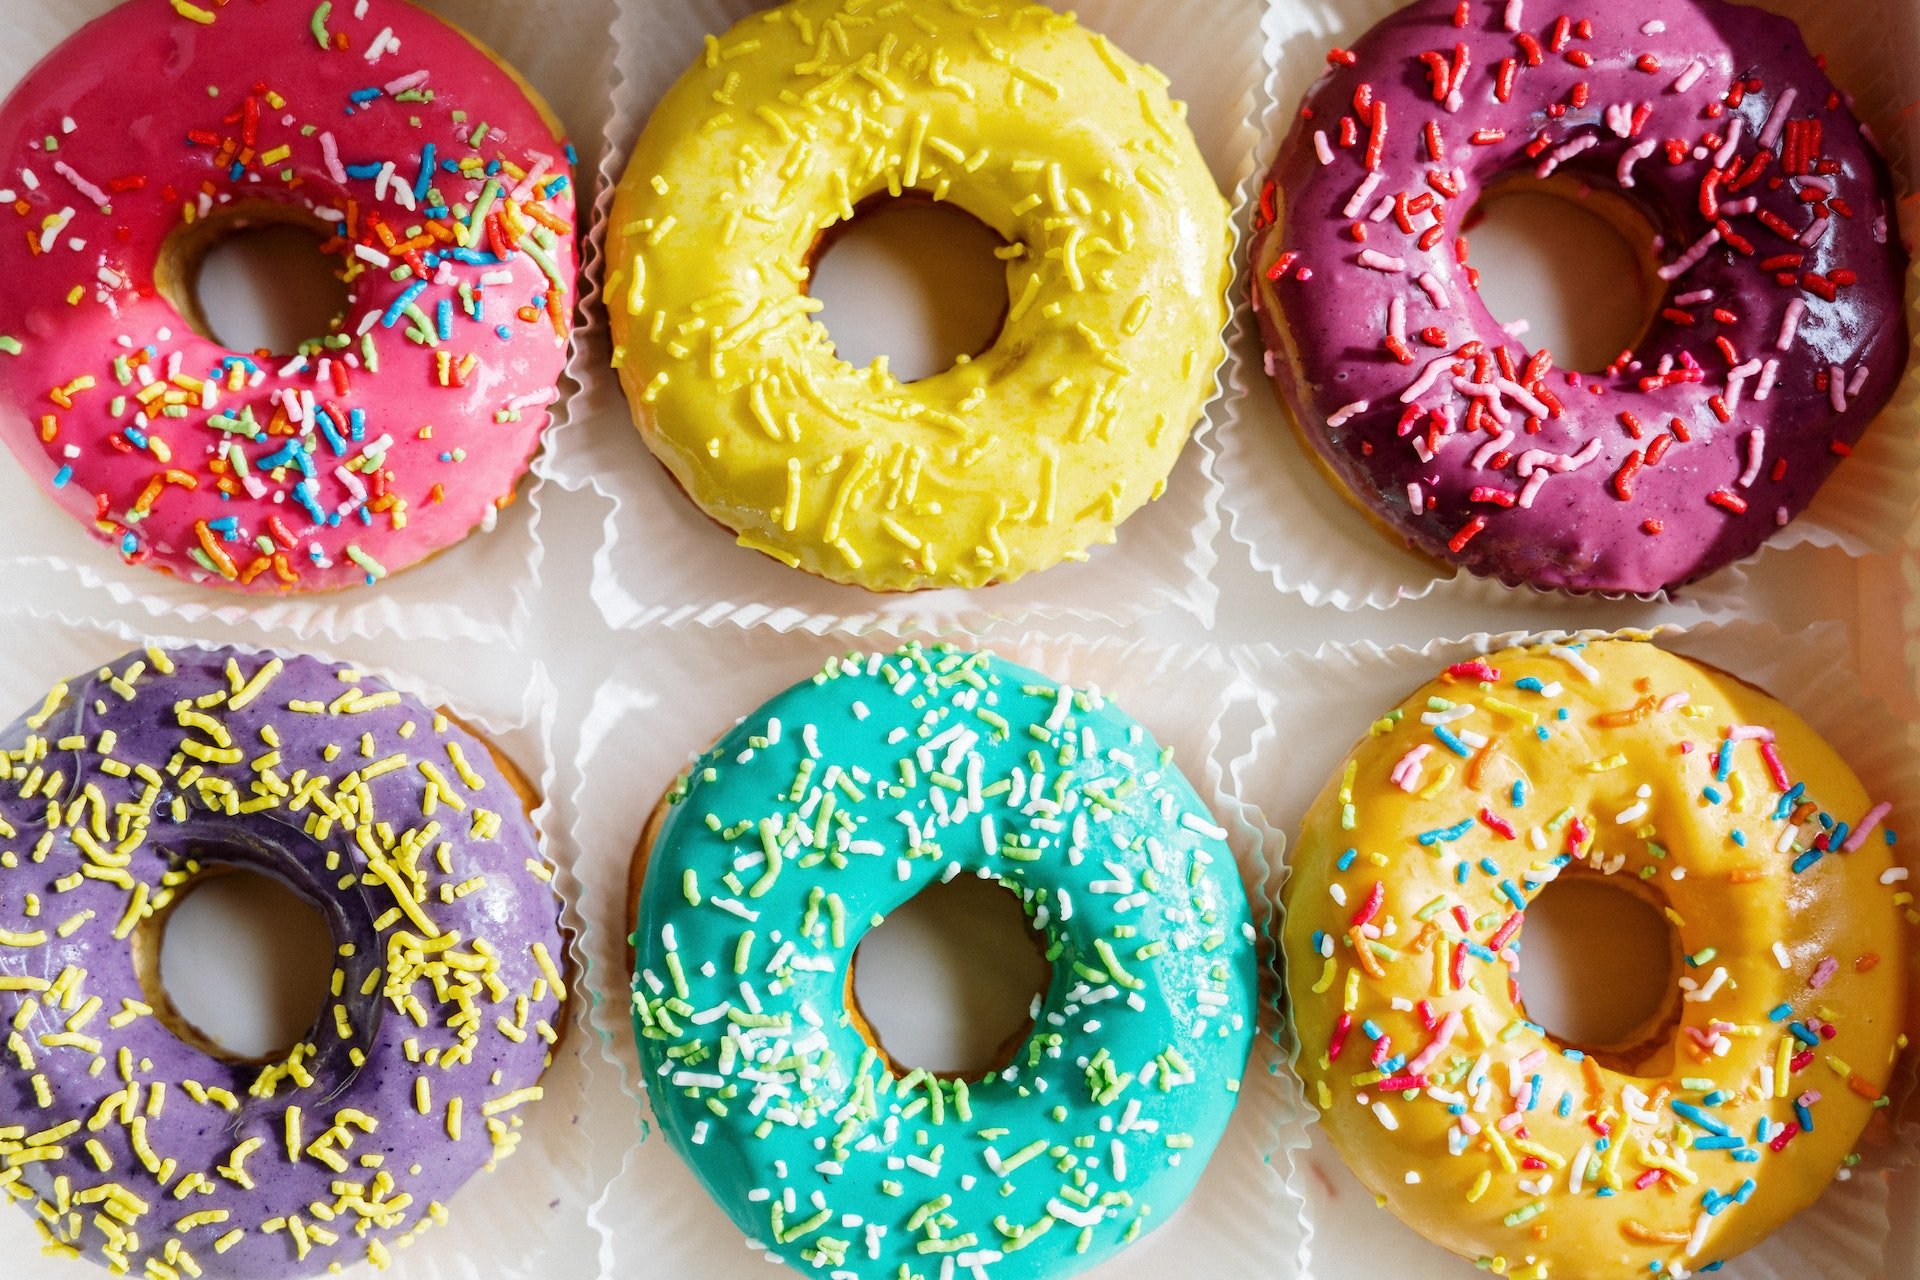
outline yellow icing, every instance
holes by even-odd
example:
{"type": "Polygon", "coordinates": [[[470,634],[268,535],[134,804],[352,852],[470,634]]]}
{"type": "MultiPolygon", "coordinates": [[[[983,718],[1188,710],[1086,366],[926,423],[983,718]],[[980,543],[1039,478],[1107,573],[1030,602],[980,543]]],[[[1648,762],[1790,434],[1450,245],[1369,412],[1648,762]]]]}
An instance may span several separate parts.
{"type": "Polygon", "coordinates": [[[684,489],[746,545],[817,575],[887,591],[987,585],[1081,556],[1137,508],[1157,496],[1209,394],[1222,349],[1231,231],[1225,207],[1163,78],[1066,16],[1039,5],[988,0],[797,0],[747,19],[708,47],[655,111],[631,160],[611,214],[607,291],[617,367],[643,436],[684,489]],[[881,362],[859,369],[838,358],[806,287],[820,233],[852,217],[864,200],[907,194],[953,202],[1004,238],[1010,306],[1001,336],[987,352],[923,380],[902,384],[881,362]]]}
{"type": "MultiPolygon", "coordinates": [[[[1358,1178],[1411,1227],[1453,1251],[1518,1277],[1644,1275],[1695,1270],[1750,1247],[1821,1194],[1859,1137],[1891,1075],[1902,1024],[1901,884],[1881,881],[1895,861],[1880,825],[1854,850],[1807,859],[1823,813],[1856,827],[1874,806],[1854,773],[1801,718],[1749,685],[1641,642],[1616,639],[1569,650],[1510,650],[1486,658],[1498,681],[1467,673],[1429,683],[1373,728],[1308,813],[1287,886],[1286,969],[1302,1077],[1329,1136],[1358,1178]],[[1462,938],[1486,945],[1515,912],[1502,880],[1530,901],[1556,857],[1573,852],[1559,875],[1607,875],[1669,909],[1683,979],[1643,1033],[1579,1062],[1532,1026],[1510,996],[1505,963],[1466,956],[1464,989],[1454,989],[1449,969],[1462,938]],[[1714,761],[1732,726],[1766,726],[1790,780],[1805,783],[1808,811],[1775,818],[1782,797],[1756,738],[1735,743],[1724,780],[1714,761]],[[1368,1022],[1408,1059],[1385,1097],[1374,1088],[1368,1022]],[[1836,1030],[1780,1088],[1782,1044],[1789,1061],[1804,1049],[1787,1024],[1814,1018],[1836,1030]],[[1776,1134],[1809,1089],[1815,1126],[1775,1152],[1756,1133],[1776,1134]],[[1460,1137],[1446,1097],[1397,1090],[1417,1063],[1480,1131],[1460,1137]],[[1350,928],[1378,882],[1384,887],[1366,960],[1363,964],[1350,928]],[[1435,1023],[1461,1015],[1447,1049],[1419,1059],[1434,1038],[1414,1003],[1427,1000],[1435,1023]],[[1442,726],[1469,750],[1463,759],[1422,715],[1446,715],[1450,704],[1474,709],[1442,726]],[[1499,1127],[1536,1073],[1542,1085],[1518,1127],[1499,1127]],[[1760,1157],[1748,1163],[1713,1145],[1715,1123],[1760,1157]],[[1689,1028],[1724,1037],[1724,1055],[1697,1049],[1689,1028]],[[1396,786],[1391,772],[1422,744],[1433,748],[1396,786]],[[1342,1011],[1352,1019],[1339,1058],[1328,1060],[1342,1011]],[[1753,1179],[1744,1202],[1706,1210],[1753,1179]],[[1484,811],[1515,830],[1509,841],[1481,816],[1484,811]],[[1568,1190],[1574,1167],[1585,1165],[1581,1194],[1568,1190]],[[1589,1114],[1611,1131],[1604,1153],[1589,1114]],[[1634,1182],[1664,1167],[1655,1185],[1634,1182]]],[[[1593,979],[1605,982],[1609,957],[1594,955],[1593,979]]]]}

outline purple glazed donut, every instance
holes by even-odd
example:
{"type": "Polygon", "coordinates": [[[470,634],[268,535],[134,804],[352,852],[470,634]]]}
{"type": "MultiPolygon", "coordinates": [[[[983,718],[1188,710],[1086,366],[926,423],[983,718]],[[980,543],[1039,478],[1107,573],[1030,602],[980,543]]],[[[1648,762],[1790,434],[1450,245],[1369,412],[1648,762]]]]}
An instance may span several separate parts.
{"type": "Polygon", "coordinates": [[[445,1217],[445,1202],[475,1174],[513,1150],[564,1021],[560,910],[516,774],[446,716],[368,676],[308,657],[191,648],[135,653],[59,686],[0,736],[0,1184],[33,1213],[51,1250],[133,1275],[264,1280],[387,1261],[390,1251],[445,1217]],[[332,997],[320,1020],[288,1054],[264,1064],[217,1055],[171,1008],[154,978],[165,913],[199,878],[235,867],[277,877],[321,911],[338,947],[332,997]]]}
{"type": "Polygon", "coordinates": [[[1517,0],[1417,0],[1329,57],[1262,189],[1253,243],[1254,293],[1271,375],[1303,436],[1352,499],[1418,550],[1513,585],[1642,594],[1677,587],[1749,554],[1806,506],[1897,387],[1908,351],[1902,285],[1905,268],[1884,161],[1789,19],[1720,0],[1624,0],[1571,8],[1517,0]],[[1653,228],[1648,282],[1664,296],[1642,339],[1601,373],[1568,372],[1511,338],[1479,298],[1461,230],[1480,194],[1509,179],[1539,180],[1640,213],[1653,228]]]}

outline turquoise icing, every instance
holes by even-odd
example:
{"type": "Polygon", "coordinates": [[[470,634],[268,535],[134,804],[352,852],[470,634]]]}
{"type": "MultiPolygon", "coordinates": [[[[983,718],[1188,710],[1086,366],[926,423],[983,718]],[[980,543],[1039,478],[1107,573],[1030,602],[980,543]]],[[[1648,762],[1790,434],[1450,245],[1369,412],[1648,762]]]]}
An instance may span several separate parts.
{"type": "Polygon", "coordinates": [[[1256,979],[1252,922],[1231,853],[1195,792],[1145,729],[1110,703],[988,654],[909,646],[894,653],[845,658],[766,704],[695,762],[675,790],[651,854],[636,930],[635,1025],[658,1124],[748,1238],[796,1268],[863,1280],[1060,1278],[1104,1259],[1167,1216],[1190,1193],[1231,1115],[1254,1035],[1256,979]],[[1017,894],[1047,945],[1053,973],[1031,1034],[1002,1072],[969,1082],[893,1071],[853,1022],[844,998],[851,959],[869,928],[932,883],[967,874],[996,879],[1017,894]]]}

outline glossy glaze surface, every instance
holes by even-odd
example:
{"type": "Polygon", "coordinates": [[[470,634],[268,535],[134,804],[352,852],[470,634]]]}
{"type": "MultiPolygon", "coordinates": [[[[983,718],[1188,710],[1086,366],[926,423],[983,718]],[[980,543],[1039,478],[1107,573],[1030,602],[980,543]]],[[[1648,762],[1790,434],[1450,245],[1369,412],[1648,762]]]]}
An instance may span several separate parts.
{"type": "Polygon", "coordinates": [[[1225,204],[1163,79],[1066,15],[1014,0],[881,6],[854,0],[794,0],[719,34],[654,112],[623,179],[610,223],[608,296],[618,368],[642,435],[689,496],[747,545],[814,574],[883,591],[984,586],[1081,556],[1163,488],[1221,363],[1230,234],[1225,204]],[[1008,311],[1000,336],[985,352],[925,379],[903,384],[881,362],[859,369],[839,359],[806,286],[821,234],[853,218],[864,202],[896,196],[951,201],[1006,240],[1008,311]]]}
{"type": "Polygon", "coordinates": [[[759,708],[699,759],[674,791],[648,860],[637,925],[636,1030],[654,1113],[664,1132],[749,1240],[798,1269],[876,1280],[972,1273],[996,1280],[1056,1280],[1100,1261],[1171,1215],[1196,1183],[1235,1106],[1255,1031],[1255,951],[1246,898],[1223,833],[1150,735],[1110,702],[987,654],[915,647],[843,660],[759,708]],[[867,930],[926,887],[962,874],[992,879],[1019,897],[1053,967],[1032,1028],[1004,1068],[985,1078],[943,1078],[890,1061],[847,1003],[852,960],[867,930]]]}
{"type": "MultiPolygon", "coordinates": [[[[1885,165],[1789,19],[1721,0],[1637,0],[1563,10],[1517,0],[1418,0],[1329,58],[1277,158],[1256,219],[1254,295],[1274,379],[1304,438],[1351,497],[1414,547],[1482,575],[1552,588],[1645,594],[1679,586],[1747,555],[1803,509],[1894,391],[1908,358],[1902,288],[1906,259],[1890,217],[1891,189],[1885,165]],[[1513,179],[1624,197],[1653,230],[1647,291],[1659,300],[1645,336],[1604,371],[1569,371],[1505,331],[1483,304],[1458,250],[1466,219],[1482,192],[1513,179]]],[[[1630,281],[1594,279],[1593,290],[1632,288],[1630,281]]]]}
{"type": "MultiPolygon", "coordinates": [[[[1800,717],[1747,684],[1638,640],[1506,651],[1451,668],[1377,722],[1313,805],[1292,856],[1284,950],[1299,1069],[1329,1137],[1358,1178],[1411,1227],[1457,1253],[1526,1279],[1684,1275],[1735,1256],[1818,1198],[1882,1104],[1902,1035],[1906,930],[1917,916],[1893,856],[1893,816],[1800,717]],[[1663,910],[1672,932],[1674,980],[1661,1010],[1615,1045],[1568,1045],[1531,1020],[1518,994],[1529,906],[1557,879],[1576,875],[1628,888],[1663,910]]],[[[1590,957],[1590,981],[1605,984],[1614,965],[1640,962],[1597,945],[1590,957]]]]}
{"type": "Polygon", "coordinates": [[[223,6],[132,0],[79,30],[15,88],[0,114],[0,271],[0,435],[37,484],[122,558],[207,584],[251,592],[316,591],[373,582],[489,526],[527,468],[557,398],[576,263],[570,150],[512,74],[449,25],[401,0],[312,5],[302,0],[255,0],[223,6]],[[348,311],[297,355],[230,351],[196,332],[184,316],[196,256],[224,226],[289,220],[321,230],[349,285],[348,311]]]}
{"type": "Polygon", "coordinates": [[[0,1183],[36,1217],[51,1248],[131,1275],[197,1274],[220,1280],[312,1275],[388,1254],[447,1216],[447,1203],[468,1179],[512,1152],[565,1017],[559,904],[524,801],[477,738],[377,679],[308,657],[194,648],[131,654],[58,686],[0,737],[0,1013],[8,1049],[0,1075],[0,1183]],[[162,994],[142,981],[168,907],[207,871],[229,865],[276,877],[315,905],[339,949],[331,1000],[305,1040],[267,1064],[235,1062],[177,1036],[162,994]]]}

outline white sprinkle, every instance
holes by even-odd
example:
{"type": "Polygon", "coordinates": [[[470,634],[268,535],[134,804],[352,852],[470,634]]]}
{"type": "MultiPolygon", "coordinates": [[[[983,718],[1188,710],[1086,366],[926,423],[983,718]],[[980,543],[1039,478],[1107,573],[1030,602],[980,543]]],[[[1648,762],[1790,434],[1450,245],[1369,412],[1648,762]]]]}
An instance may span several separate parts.
{"type": "Polygon", "coordinates": [[[1518,32],[1521,28],[1523,13],[1524,0],[1507,0],[1503,18],[1503,27],[1508,32],[1518,32]]]}
{"type": "Polygon", "coordinates": [[[1551,646],[1549,650],[1551,655],[1564,661],[1590,682],[1598,682],[1600,675],[1599,671],[1575,649],[1565,646],[1551,646]]]}
{"type": "Polygon", "coordinates": [[[1316,155],[1323,166],[1332,164],[1335,157],[1324,130],[1316,130],[1313,135],[1316,155]]]}

